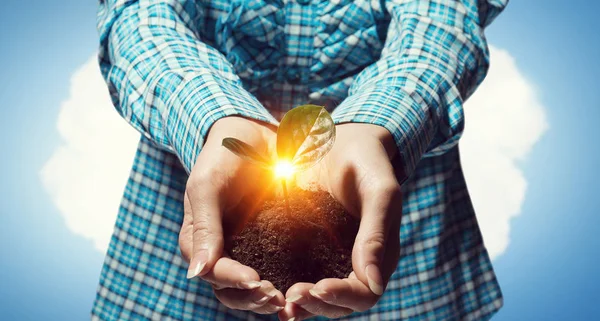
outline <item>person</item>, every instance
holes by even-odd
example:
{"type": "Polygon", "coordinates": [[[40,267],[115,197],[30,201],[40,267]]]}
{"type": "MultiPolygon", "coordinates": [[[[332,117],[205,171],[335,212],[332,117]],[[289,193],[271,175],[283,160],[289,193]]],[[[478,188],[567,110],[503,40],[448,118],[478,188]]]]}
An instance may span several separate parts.
{"type": "Polygon", "coordinates": [[[116,109],[142,135],[102,271],[92,314],[92,320],[300,320],[315,316],[356,320],[488,320],[502,305],[502,295],[480,233],[461,168],[457,145],[464,126],[463,103],[486,76],[489,57],[484,30],[505,7],[507,0],[335,0],[216,0],[208,1],[180,0],[101,0],[98,15],[100,42],[99,62],[116,109]],[[224,249],[222,222],[241,199],[261,188],[261,172],[220,146],[224,137],[237,137],[265,152],[271,152],[277,124],[286,110],[308,103],[326,106],[336,123],[337,137],[332,150],[320,164],[315,179],[361,221],[352,254],[353,272],[344,279],[325,279],[315,284],[297,283],[284,294],[250,268],[228,257],[224,249]]]}

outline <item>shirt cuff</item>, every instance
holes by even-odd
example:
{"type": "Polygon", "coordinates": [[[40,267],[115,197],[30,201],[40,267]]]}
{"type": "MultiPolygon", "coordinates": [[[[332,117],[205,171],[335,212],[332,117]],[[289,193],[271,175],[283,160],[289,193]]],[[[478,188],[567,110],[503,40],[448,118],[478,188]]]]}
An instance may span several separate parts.
{"type": "Polygon", "coordinates": [[[426,111],[408,93],[397,87],[388,86],[384,87],[372,87],[348,97],[333,111],[332,116],[336,124],[349,123],[364,123],[378,125],[387,129],[392,135],[397,146],[404,177],[400,178],[401,185],[412,174],[417,164],[427,149],[432,137],[428,128],[433,128],[431,117],[426,116],[426,111]]]}
{"type": "Polygon", "coordinates": [[[167,104],[171,108],[163,108],[166,114],[164,115],[166,130],[170,140],[170,144],[189,174],[213,124],[221,118],[229,116],[239,116],[263,122],[277,126],[278,122],[261,104],[255,97],[243,88],[239,82],[225,80],[215,81],[211,74],[189,74],[185,76],[178,89],[175,90],[167,104]]]}

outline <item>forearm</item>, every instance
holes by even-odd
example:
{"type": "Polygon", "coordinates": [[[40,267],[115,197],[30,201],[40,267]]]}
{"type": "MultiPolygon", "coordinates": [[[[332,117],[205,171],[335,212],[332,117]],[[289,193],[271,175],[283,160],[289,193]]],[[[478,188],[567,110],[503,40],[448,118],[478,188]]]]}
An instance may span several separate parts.
{"type": "Polygon", "coordinates": [[[100,58],[101,70],[108,83],[114,105],[122,116],[134,127],[160,146],[177,154],[188,171],[192,167],[210,128],[218,119],[231,115],[239,115],[270,123],[277,122],[253,96],[244,89],[232,66],[217,50],[202,42],[197,37],[198,31],[190,26],[199,25],[190,19],[202,13],[194,12],[196,6],[184,5],[186,1],[133,1],[129,2],[105,1],[101,6],[99,14],[99,27],[101,43],[100,58]]]}
{"type": "Polygon", "coordinates": [[[493,9],[481,10],[484,2],[489,5],[493,2],[431,0],[423,1],[387,2],[387,8],[392,18],[381,59],[358,75],[349,92],[349,97],[333,112],[336,123],[351,122],[371,123],[385,127],[393,136],[406,173],[408,177],[425,153],[442,153],[456,143],[462,131],[464,119],[461,104],[475,89],[485,76],[488,64],[488,54],[483,29],[502,8],[504,4],[499,1],[493,9]]]}

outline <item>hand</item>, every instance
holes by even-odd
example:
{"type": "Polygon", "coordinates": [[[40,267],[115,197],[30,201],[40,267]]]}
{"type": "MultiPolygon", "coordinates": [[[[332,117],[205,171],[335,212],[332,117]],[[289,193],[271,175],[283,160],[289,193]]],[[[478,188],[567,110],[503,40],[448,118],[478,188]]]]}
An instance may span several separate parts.
{"type": "Polygon", "coordinates": [[[184,217],[179,237],[179,244],[183,257],[190,263],[188,278],[198,276],[212,284],[215,295],[224,305],[232,309],[249,310],[263,314],[275,313],[281,310],[285,304],[283,294],[267,281],[261,281],[255,270],[227,257],[224,251],[223,220],[236,220],[225,215],[248,195],[264,190],[260,182],[266,182],[263,170],[246,162],[222,146],[222,140],[226,137],[235,137],[254,146],[258,151],[267,152],[275,139],[275,132],[257,122],[238,117],[226,117],[217,121],[212,127],[188,179],[184,200],[184,217]]]}
{"type": "Polygon", "coordinates": [[[367,124],[343,124],[336,127],[337,134],[335,145],[321,163],[305,173],[298,174],[297,180],[299,185],[316,182],[331,193],[350,213],[360,217],[360,225],[353,249],[352,258],[353,272],[345,279],[324,279],[315,284],[305,283],[296,283],[286,293],[287,307],[278,313],[281,320],[288,320],[294,317],[296,321],[315,315],[337,318],[358,311],[364,311],[375,305],[384,291],[388,281],[395,269],[400,256],[399,233],[402,210],[401,192],[391,161],[396,151],[391,134],[383,127],[367,124]]]}

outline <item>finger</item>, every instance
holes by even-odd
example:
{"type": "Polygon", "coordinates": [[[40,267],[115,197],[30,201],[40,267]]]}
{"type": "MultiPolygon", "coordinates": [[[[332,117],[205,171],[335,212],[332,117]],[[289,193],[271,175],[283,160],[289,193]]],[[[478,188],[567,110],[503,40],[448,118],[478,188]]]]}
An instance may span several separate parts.
{"type": "Polygon", "coordinates": [[[378,295],[382,295],[387,281],[381,271],[386,247],[386,240],[391,222],[394,216],[401,216],[401,205],[400,187],[391,174],[388,176],[393,178],[386,182],[380,182],[378,186],[372,188],[362,196],[361,216],[361,220],[353,249],[352,257],[353,269],[357,278],[367,285],[374,294],[378,295]]]}
{"type": "Polygon", "coordinates": [[[330,318],[338,318],[352,313],[353,311],[347,308],[333,305],[325,302],[318,298],[319,293],[311,291],[315,285],[308,283],[297,283],[290,288],[286,294],[286,302],[296,304],[311,314],[324,316],[330,318]]]}
{"type": "Polygon", "coordinates": [[[189,263],[191,259],[193,247],[193,216],[191,208],[191,205],[187,196],[187,190],[184,196],[184,213],[183,220],[180,231],[179,236],[179,245],[182,256],[185,261],[189,263]]]}
{"type": "MultiPolygon", "coordinates": [[[[268,281],[263,280],[260,287],[253,290],[236,289],[232,288],[219,289],[215,289],[214,292],[217,299],[226,306],[232,309],[243,310],[255,310],[265,312],[271,307],[268,305],[262,310],[258,309],[268,304],[274,305],[282,309],[285,304],[285,300],[282,293],[274,288],[272,284],[268,281]]],[[[269,313],[274,313],[280,311],[278,310],[269,313]]]]}
{"type": "Polygon", "coordinates": [[[264,305],[255,309],[252,309],[252,312],[260,314],[272,314],[277,313],[283,310],[286,304],[282,294],[281,297],[277,296],[273,298],[268,302],[264,305]]]}
{"type": "Polygon", "coordinates": [[[261,287],[260,277],[257,272],[253,269],[240,263],[239,262],[227,257],[221,257],[215,264],[213,268],[206,273],[201,278],[214,285],[215,287],[220,289],[225,288],[234,288],[252,290],[261,287]]]}
{"type": "Polygon", "coordinates": [[[285,297],[287,303],[292,303],[300,305],[308,302],[306,297],[310,296],[309,290],[315,285],[311,283],[300,282],[293,285],[287,290],[285,297]]]}
{"type": "Polygon", "coordinates": [[[305,310],[300,306],[296,304],[292,303],[286,303],[284,309],[279,312],[278,315],[280,321],[299,321],[307,319],[314,316],[313,314],[305,310]]]}
{"type": "Polygon", "coordinates": [[[310,291],[312,295],[331,305],[347,308],[356,311],[366,311],[375,305],[379,298],[379,296],[374,294],[367,285],[357,279],[324,279],[318,282],[310,291]]]}
{"type": "Polygon", "coordinates": [[[194,182],[187,188],[188,192],[187,194],[193,216],[193,248],[191,261],[187,277],[190,278],[196,276],[205,274],[212,269],[216,261],[221,257],[224,244],[222,228],[221,214],[217,192],[218,188],[214,185],[216,181],[205,180],[201,180],[203,186],[198,186],[200,183],[194,182]]]}

